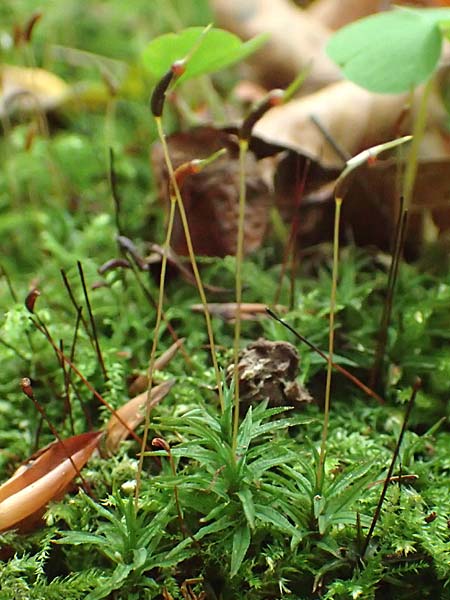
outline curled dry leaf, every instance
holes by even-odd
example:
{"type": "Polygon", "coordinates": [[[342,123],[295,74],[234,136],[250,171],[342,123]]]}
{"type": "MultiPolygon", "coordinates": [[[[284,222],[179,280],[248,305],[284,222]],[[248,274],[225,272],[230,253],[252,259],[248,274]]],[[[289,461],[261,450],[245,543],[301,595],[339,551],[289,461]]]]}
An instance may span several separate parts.
{"type": "Polygon", "coordinates": [[[269,89],[276,87],[285,87],[301,72],[307,69],[309,73],[300,93],[310,92],[342,78],[338,69],[325,53],[325,47],[330,36],[330,31],[310,15],[287,0],[213,0],[209,1],[215,15],[215,20],[219,26],[227,29],[245,40],[262,33],[269,33],[269,41],[248,60],[257,79],[269,89]]]}
{"type": "MultiPolygon", "coordinates": [[[[211,127],[200,127],[185,133],[178,133],[167,138],[169,149],[175,168],[193,159],[201,159],[209,157],[223,147],[229,148],[229,154],[219,158],[199,173],[185,178],[181,192],[188,220],[195,253],[199,255],[220,256],[236,253],[239,177],[239,164],[235,138],[226,132],[217,130],[211,127]]],[[[245,219],[245,252],[252,252],[260,246],[267,226],[270,197],[269,188],[262,176],[262,171],[253,154],[248,152],[246,167],[247,201],[245,219]]],[[[152,161],[161,196],[167,205],[169,201],[168,192],[168,179],[161,145],[157,143],[152,150],[152,161]]],[[[179,215],[177,210],[171,244],[177,254],[188,255],[186,242],[179,215]]]]}
{"type": "Polygon", "coordinates": [[[40,520],[48,503],[59,499],[64,495],[72,481],[89,459],[98,444],[104,432],[92,432],[74,436],[61,442],[57,441],[51,444],[33,460],[21,466],[11,478],[0,486],[0,532],[13,528],[23,531],[28,530],[40,520]]]}
{"type": "MultiPolygon", "coordinates": [[[[238,304],[234,302],[227,303],[208,303],[207,306],[210,314],[213,316],[219,317],[226,321],[231,322],[235,320],[237,312],[238,304]]],[[[266,311],[267,305],[259,303],[241,303],[240,310],[241,320],[256,320],[268,316],[266,311]]],[[[196,304],[191,306],[191,310],[195,312],[204,312],[204,308],[202,304],[196,304]]],[[[280,306],[276,306],[275,309],[278,312],[285,312],[287,311],[286,307],[280,306]]]]}
{"type": "Polygon", "coordinates": [[[45,111],[53,109],[59,106],[70,97],[70,88],[62,79],[51,73],[42,69],[34,68],[26,68],[8,65],[0,65],[0,118],[18,109],[26,111],[45,111]]]}
{"type": "MultiPolygon", "coordinates": [[[[299,367],[299,357],[296,349],[292,344],[282,341],[269,341],[261,338],[247,346],[239,355],[239,381],[240,397],[242,405],[247,407],[258,403],[267,400],[270,406],[296,405],[301,402],[311,402],[312,398],[308,391],[296,381],[299,367]]],[[[235,366],[231,365],[228,369],[228,373],[232,374],[235,366]]]]}
{"type": "MultiPolygon", "coordinates": [[[[129,429],[124,426],[115,415],[112,415],[106,427],[106,447],[108,452],[112,453],[116,451],[121,441],[127,438],[130,429],[134,430],[143,420],[145,416],[145,407],[148,397],[147,390],[132,399],[116,411],[120,418],[128,425],[129,429]]],[[[152,408],[158,404],[168,393],[174,384],[174,380],[170,380],[162,383],[152,388],[150,396],[150,404],[152,408]]]]}
{"type": "Polygon", "coordinates": [[[274,108],[267,112],[254,128],[254,135],[269,143],[280,145],[310,157],[328,168],[343,168],[344,160],[339,156],[312,119],[313,116],[350,157],[367,148],[387,141],[409,129],[410,119],[403,119],[408,100],[408,95],[389,95],[373,94],[346,80],[327,87],[306,97],[294,100],[284,105],[274,108]],[[401,123],[402,131],[397,130],[401,123]]]}

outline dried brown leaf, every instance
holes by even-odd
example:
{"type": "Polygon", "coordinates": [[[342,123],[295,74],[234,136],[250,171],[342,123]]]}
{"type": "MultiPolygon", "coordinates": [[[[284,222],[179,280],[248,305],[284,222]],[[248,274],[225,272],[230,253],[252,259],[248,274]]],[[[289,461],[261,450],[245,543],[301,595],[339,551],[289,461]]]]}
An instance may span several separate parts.
{"type": "Polygon", "coordinates": [[[301,72],[307,69],[309,74],[301,90],[303,92],[310,92],[342,78],[338,68],[328,57],[325,52],[325,47],[330,36],[329,30],[303,10],[287,0],[222,0],[209,0],[215,15],[215,21],[220,26],[229,30],[245,40],[262,33],[268,33],[270,37],[268,42],[248,60],[257,79],[269,89],[276,87],[285,87],[301,72]]]}
{"type": "MultiPolygon", "coordinates": [[[[186,338],[180,338],[175,342],[159,357],[155,361],[154,370],[163,370],[176,354],[184,342],[186,338]]],[[[129,388],[129,394],[134,396],[147,390],[148,386],[148,376],[146,375],[139,375],[132,383],[129,388]]]]}
{"type": "Polygon", "coordinates": [[[49,501],[61,499],[72,481],[91,456],[104,432],[92,432],[74,436],[61,442],[57,441],[50,445],[35,459],[26,464],[21,466],[11,478],[0,486],[0,531],[15,528],[23,531],[29,529],[40,519],[49,501]]]}
{"type": "MultiPolygon", "coordinates": [[[[236,249],[239,181],[239,165],[235,138],[226,132],[209,127],[200,127],[188,132],[176,134],[168,138],[169,149],[175,168],[191,160],[209,157],[223,147],[229,148],[229,154],[218,159],[199,173],[185,178],[181,192],[188,220],[195,253],[199,255],[217,256],[234,255],[236,249]]],[[[269,189],[262,175],[260,167],[253,154],[248,152],[246,167],[247,201],[245,219],[245,252],[252,252],[260,246],[266,230],[268,219],[268,211],[271,199],[269,189]]],[[[153,147],[152,161],[161,196],[167,205],[168,201],[168,179],[161,146],[158,144],[153,147]]],[[[188,251],[180,217],[177,210],[175,219],[172,240],[172,246],[177,255],[187,255],[188,251]]]]}

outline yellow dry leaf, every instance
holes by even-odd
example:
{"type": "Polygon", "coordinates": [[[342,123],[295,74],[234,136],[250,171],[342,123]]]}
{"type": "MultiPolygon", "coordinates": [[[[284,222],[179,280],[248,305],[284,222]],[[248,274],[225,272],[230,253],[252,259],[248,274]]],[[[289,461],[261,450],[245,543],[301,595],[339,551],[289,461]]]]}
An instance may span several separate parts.
{"type": "Polygon", "coordinates": [[[16,110],[29,111],[46,111],[58,107],[70,97],[70,86],[57,76],[50,72],[39,68],[29,68],[7,65],[1,65],[0,70],[0,118],[16,110]]]}

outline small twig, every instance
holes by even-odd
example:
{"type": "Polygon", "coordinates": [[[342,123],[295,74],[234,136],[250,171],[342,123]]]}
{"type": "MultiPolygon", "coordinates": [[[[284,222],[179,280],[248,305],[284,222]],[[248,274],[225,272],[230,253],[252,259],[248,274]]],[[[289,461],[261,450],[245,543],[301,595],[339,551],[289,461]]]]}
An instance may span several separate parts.
{"type": "MultiPolygon", "coordinates": [[[[384,404],[384,399],[373,390],[342,366],[335,362],[331,362],[332,366],[349,380],[356,386],[369,396],[377,400],[380,404],[384,404]]],[[[328,355],[298,332],[290,325],[269,308],[266,308],[267,313],[273,318],[285,327],[299,339],[303,343],[319,355],[326,361],[328,361],[328,355]]]]}
{"type": "Polygon", "coordinates": [[[332,135],[330,132],[316,116],[313,113],[310,117],[311,122],[315,125],[329,145],[335,153],[344,163],[348,161],[351,157],[351,156],[338,142],[332,135]]]}
{"type": "Polygon", "coordinates": [[[105,406],[108,410],[124,427],[135,441],[142,445],[142,440],[128,425],[120,415],[95,389],[84,376],[81,372],[65,354],[61,352],[49,334],[47,329],[33,319],[32,322],[35,326],[47,339],[57,354],[59,358],[65,361],[69,367],[70,367],[99,402],[105,406]]]}

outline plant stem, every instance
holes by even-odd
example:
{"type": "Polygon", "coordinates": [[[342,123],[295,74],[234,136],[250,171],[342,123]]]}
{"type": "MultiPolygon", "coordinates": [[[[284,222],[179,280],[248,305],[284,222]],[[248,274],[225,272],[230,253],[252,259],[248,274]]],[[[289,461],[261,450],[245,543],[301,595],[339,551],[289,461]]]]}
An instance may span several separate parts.
{"type": "Polygon", "coordinates": [[[156,310],[156,321],[153,334],[153,338],[147,374],[148,379],[146,404],[144,425],[144,429],[141,446],[138,468],[136,477],[135,498],[135,506],[138,502],[141,484],[144,456],[145,449],[147,445],[151,407],[151,390],[153,382],[153,373],[155,364],[157,347],[159,340],[159,335],[163,312],[166,270],[167,270],[167,258],[172,234],[175,211],[176,201],[172,196],[170,199],[170,209],[165,241],[164,242],[161,266],[160,277],[158,300],[156,310]]]}
{"type": "Polygon", "coordinates": [[[244,233],[246,198],[245,171],[245,162],[248,149],[248,139],[239,139],[239,194],[238,217],[238,226],[236,250],[235,292],[236,310],[233,357],[234,363],[234,403],[233,426],[232,445],[233,453],[236,453],[239,419],[239,353],[241,329],[242,278],[242,267],[244,243],[244,233]]]}
{"type": "Polygon", "coordinates": [[[434,79],[431,77],[425,85],[422,96],[420,100],[419,109],[414,122],[413,133],[413,137],[407,161],[405,172],[403,188],[404,205],[407,210],[410,205],[418,167],[418,157],[419,147],[422,141],[427,121],[427,111],[429,98],[433,87],[434,79]]]}
{"type": "Polygon", "coordinates": [[[403,208],[403,199],[402,201],[396,231],[393,253],[389,270],[388,278],[386,299],[384,304],[383,311],[377,343],[374,362],[369,383],[370,387],[375,388],[380,386],[380,377],[382,370],[386,349],[388,333],[388,328],[390,323],[398,271],[404,245],[408,211],[403,208]]]}
{"type": "Polygon", "coordinates": [[[330,300],[329,327],[329,340],[325,396],[324,419],[322,434],[319,462],[316,480],[317,480],[317,490],[319,494],[322,488],[329,422],[330,404],[331,382],[333,363],[334,339],[334,325],[336,306],[336,297],[338,274],[339,248],[339,237],[340,217],[342,201],[342,197],[335,197],[335,215],[334,228],[333,251],[333,261],[332,280],[330,300]]]}
{"type": "Polygon", "coordinates": [[[176,180],[172,162],[169,154],[167,142],[163,131],[161,117],[156,116],[155,119],[157,126],[158,134],[161,142],[166,163],[176,200],[176,204],[180,215],[189,255],[190,260],[204,312],[210,348],[211,356],[215,373],[216,381],[221,409],[223,411],[224,407],[222,383],[217,358],[211,319],[203,284],[199,271],[191,238],[187,217],[178,184],[176,180]]]}

